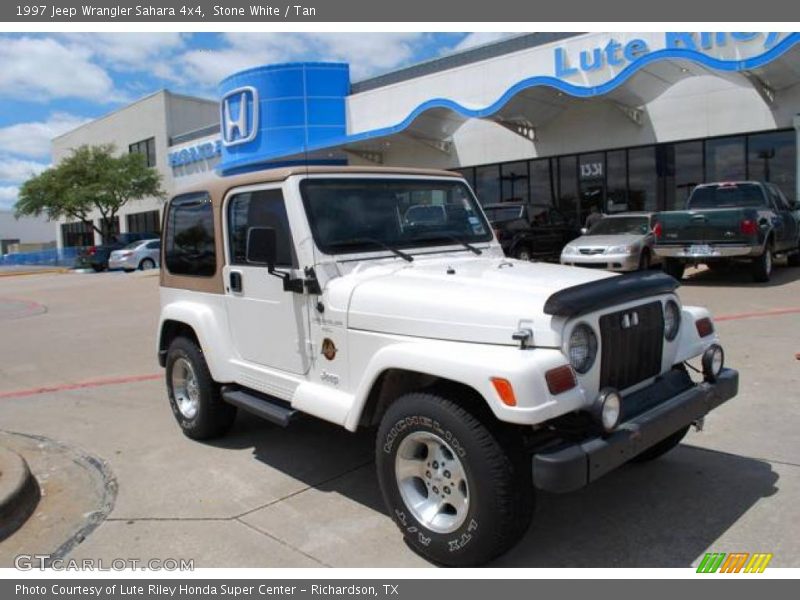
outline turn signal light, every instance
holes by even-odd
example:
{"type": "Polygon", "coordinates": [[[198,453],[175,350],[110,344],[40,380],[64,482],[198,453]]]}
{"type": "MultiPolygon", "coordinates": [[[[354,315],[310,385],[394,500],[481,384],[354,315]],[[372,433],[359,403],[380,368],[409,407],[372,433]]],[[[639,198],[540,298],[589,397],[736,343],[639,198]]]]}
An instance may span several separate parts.
{"type": "Polygon", "coordinates": [[[714,332],[714,327],[712,322],[710,318],[706,317],[700,319],[696,321],[696,328],[698,333],[700,337],[706,337],[710,335],[714,332]]]}
{"type": "Polygon", "coordinates": [[[505,405],[513,407],[517,404],[512,385],[508,380],[501,378],[490,378],[491,381],[497,393],[501,400],[505,405]]]}
{"type": "Polygon", "coordinates": [[[754,220],[750,219],[745,219],[740,222],[740,233],[747,235],[754,235],[758,233],[758,225],[754,220]]]}
{"type": "Polygon", "coordinates": [[[545,377],[549,390],[552,395],[558,395],[576,387],[577,383],[573,369],[568,365],[564,365],[550,370],[546,372],[545,377]]]}

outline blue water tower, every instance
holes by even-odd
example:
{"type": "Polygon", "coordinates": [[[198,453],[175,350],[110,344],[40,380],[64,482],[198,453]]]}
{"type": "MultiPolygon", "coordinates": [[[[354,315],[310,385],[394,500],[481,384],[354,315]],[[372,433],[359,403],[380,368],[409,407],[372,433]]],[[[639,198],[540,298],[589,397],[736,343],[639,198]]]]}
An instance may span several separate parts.
{"type": "Polygon", "coordinates": [[[345,99],[350,89],[349,66],[345,63],[302,62],[262,66],[238,72],[224,79],[219,85],[221,118],[222,156],[219,168],[222,175],[259,168],[282,162],[301,161],[304,154],[345,139],[347,131],[345,99]]]}

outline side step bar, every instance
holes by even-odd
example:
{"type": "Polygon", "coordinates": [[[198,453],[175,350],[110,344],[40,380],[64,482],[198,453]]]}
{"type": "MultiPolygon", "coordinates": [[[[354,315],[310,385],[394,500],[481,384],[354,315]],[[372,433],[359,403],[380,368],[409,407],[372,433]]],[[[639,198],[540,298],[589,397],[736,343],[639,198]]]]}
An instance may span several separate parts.
{"type": "Polygon", "coordinates": [[[287,427],[291,421],[299,412],[284,401],[254,392],[246,391],[234,386],[224,386],[221,391],[224,401],[282,427],[287,427]]]}

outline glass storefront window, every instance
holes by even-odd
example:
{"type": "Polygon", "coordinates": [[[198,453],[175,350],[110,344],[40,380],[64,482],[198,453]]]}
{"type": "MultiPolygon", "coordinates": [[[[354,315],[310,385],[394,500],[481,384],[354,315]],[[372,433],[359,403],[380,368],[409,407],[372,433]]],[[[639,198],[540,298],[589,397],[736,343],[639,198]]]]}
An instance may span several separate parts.
{"type": "Polygon", "coordinates": [[[627,189],[627,159],[625,150],[618,150],[606,152],[606,203],[603,212],[609,214],[628,210],[627,189]]]}
{"type": "Polygon", "coordinates": [[[555,181],[553,170],[554,162],[547,158],[530,161],[529,165],[530,185],[530,200],[532,204],[553,205],[555,195],[554,193],[555,181]]]}
{"type": "Polygon", "coordinates": [[[506,163],[501,165],[501,202],[528,202],[529,195],[528,190],[529,182],[527,162],[521,161],[520,162],[506,163]]]}
{"type": "Polygon", "coordinates": [[[475,191],[479,201],[482,205],[496,203],[500,202],[500,190],[499,165],[490,165],[486,166],[476,167],[475,172],[475,191]]]}
{"type": "Polygon", "coordinates": [[[628,193],[628,210],[637,211],[657,211],[657,195],[658,177],[656,163],[656,150],[654,146],[635,148],[628,151],[629,186],[628,193]]]}
{"type": "Polygon", "coordinates": [[[460,169],[453,169],[453,171],[461,174],[470,186],[474,189],[475,185],[475,168],[462,168],[460,169]]]}
{"type": "Polygon", "coordinates": [[[796,143],[794,130],[751,135],[748,139],[748,178],[753,180],[774,182],[790,200],[795,199],[796,189],[796,143]]]}
{"type": "Polygon", "coordinates": [[[745,140],[744,136],[709,139],[705,142],[706,173],[705,182],[726,181],[740,181],[746,179],[745,156],[745,140]]]}
{"type": "Polygon", "coordinates": [[[580,191],[580,213],[579,222],[584,223],[592,207],[596,207],[598,211],[602,212],[605,202],[605,158],[602,152],[580,155],[578,165],[578,172],[580,191]]]}
{"type": "Polygon", "coordinates": [[[559,158],[559,200],[558,207],[567,219],[578,219],[578,198],[577,175],[577,157],[573,156],[568,156],[559,158]]]}
{"type": "Polygon", "coordinates": [[[685,207],[686,201],[693,188],[704,181],[703,172],[703,142],[698,140],[693,142],[677,143],[672,146],[674,161],[674,178],[672,182],[672,191],[668,191],[668,203],[665,210],[681,210],[685,207]]]}

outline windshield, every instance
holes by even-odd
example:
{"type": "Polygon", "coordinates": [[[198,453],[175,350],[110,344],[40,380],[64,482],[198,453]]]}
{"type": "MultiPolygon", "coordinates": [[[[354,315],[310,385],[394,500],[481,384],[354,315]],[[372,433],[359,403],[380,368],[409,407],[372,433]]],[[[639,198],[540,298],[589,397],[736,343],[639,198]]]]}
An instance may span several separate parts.
{"type": "Polygon", "coordinates": [[[523,207],[521,206],[509,206],[505,207],[484,207],[484,211],[489,221],[493,223],[498,223],[517,219],[522,217],[523,207]]]}
{"type": "Polygon", "coordinates": [[[649,230],[649,217],[630,217],[605,217],[598,222],[590,229],[586,235],[646,235],[649,230]]]}
{"type": "Polygon", "coordinates": [[[746,207],[760,207],[765,205],[766,201],[760,186],[752,183],[742,184],[725,184],[704,186],[695,188],[688,201],[687,208],[692,209],[715,208],[746,207]]]}
{"type": "Polygon", "coordinates": [[[493,239],[490,230],[467,186],[461,181],[378,179],[315,179],[304,180],[301,184],[302,196],[315,241],[323,252],[334,254],[363,251],[374,251],[380,247],[403,248],[454,244],[456,239],[460,242],[484,242],[493,239]]]}

